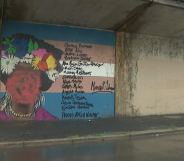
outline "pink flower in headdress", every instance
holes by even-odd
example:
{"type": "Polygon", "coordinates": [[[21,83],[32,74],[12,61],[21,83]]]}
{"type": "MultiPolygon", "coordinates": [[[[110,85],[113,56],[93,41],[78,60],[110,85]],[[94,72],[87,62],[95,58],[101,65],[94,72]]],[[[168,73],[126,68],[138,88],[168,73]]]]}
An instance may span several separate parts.
{"type": "Polygon", "coordinates": [[[47,55],[47,53],[46,49],[40,48],[35,50],[32,52],[32,54],[34,57],[38,57],[42,59],[43,58],[46,53],[47,55]]]}

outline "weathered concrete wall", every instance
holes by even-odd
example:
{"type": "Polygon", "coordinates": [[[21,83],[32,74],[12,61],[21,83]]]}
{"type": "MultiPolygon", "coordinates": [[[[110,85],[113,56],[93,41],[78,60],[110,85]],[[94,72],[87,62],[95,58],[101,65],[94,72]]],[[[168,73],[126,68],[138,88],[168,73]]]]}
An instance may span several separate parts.
{"type": "Polygon", "coordinates": [[[117,40],[117,42],[121,42],[122,46],[118,45],[116,51],[120,51],[124,55],[121,59],[123,63],[123,67],[119,73],[119,76],[116,72],[116,77],[120,78],[120,72],[123,76],[122,80],[122,88],[115,90],[122,90],[122,94],[121,97],[125,100],[122,100],[122,104],[117,104],[117,95],[116,98],[116,113],[122,115],[140,116],[145,115],[156,115],[165,114],[184,113],[184,39],[175,39],[144,35],[135,34],[121,33],[121,34],[117,40]]]}

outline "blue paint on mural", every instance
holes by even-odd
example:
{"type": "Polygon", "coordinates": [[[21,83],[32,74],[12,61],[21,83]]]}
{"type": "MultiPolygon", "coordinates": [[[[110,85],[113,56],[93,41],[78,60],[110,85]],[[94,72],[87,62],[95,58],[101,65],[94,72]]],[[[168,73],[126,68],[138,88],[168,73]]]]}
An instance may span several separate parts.
{"type": "Polygon", "coordinates": [[[73,42],[77,42],[90,43],[97,44],[114,46],[115,44],[115,37],[114,32],[110,31],[99,30],[91,29],[79,28],[75,27],[61,26],[50,25],[40,24],[27,23],[12,21],[5,21],[3,28],[3,36],[9,36],[13,34],[20,33],[35,35],[37,38],[51,40],[57,40],[73,42]]]}
{"type": "Polygon", "coordinates": [[[71,105],[61,104],[63,95],[63,93],[44,93],[45,97],[45,109],[49,112],[56,116],[60,119],[87,119],[96,118],[109,117],[113,117],[114,115],[114,105],[114,93],[85,93],[81,94],[77,93],[78,97],[83,98],[81,97],[85,98],[85,99],[82,104],[76,101],[76,100],[67,102],[71,105]]]}
{"type": "Polygon", "coordinates": [[[4,92],[0,92],[0,97],[1,99],[4,95],[4,92]]]}
{"type": "MultiPolygon", "coordinates": [[[[114,93],[88,93],[82,94],[80,95],[83,96],[86,98],[88,104],[88,108],[87,109],[87,105],[85,109],[84,108],[80,109],[77,107],[78,105],[75,106],[75,108],[69,109],[70,108],[64,109],[63,108],[64,105],[61,104],[61,102],[63,94],[61,93],[43,93],[44,97],[45,97],[45,101],[43,104],[44,109],[45,109],[50,113],[58,118],[62,120],[65,119],[91,119],[96,118],[113,117],[114,115],[114,109],[112,108],[114,105],[114,93]],[[91,107],[90,105],[91,103],[91,107]]],[[[0,97],[1,97],[5,94],[2,92],[0,92],[0,97]]],[[[79,96],[80,94],[76,94],[79,96]]]]}

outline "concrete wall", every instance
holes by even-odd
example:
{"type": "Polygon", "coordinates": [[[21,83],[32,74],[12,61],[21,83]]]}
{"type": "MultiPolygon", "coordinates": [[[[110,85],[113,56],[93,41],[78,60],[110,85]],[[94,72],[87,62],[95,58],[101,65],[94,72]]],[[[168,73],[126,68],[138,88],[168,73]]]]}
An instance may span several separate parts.
{"type": "MultiPolygon", "coordinates": [[[[123,65],[119,72],[116,71],[116,79],[121,79],[121,82],[117,83],[116,81],[116,93],[120,92],[120,96],[116,94],[116,115],[129,115],[133,116],[152,115],[171,114],[180,113],[184,113],[184,39],[177,39],[145,35],[134,34],[124,33],[118,33],[117,35],[116,52],[117,50],[116,60],[120,59],[123,65]],[[122,98],[122,101],[118,101],[120,97],[122,98]],[[117,54],[119,53],[123,55],[117,54]]],[[[116,70],[118,63],[117,61],[116,70]]]]}

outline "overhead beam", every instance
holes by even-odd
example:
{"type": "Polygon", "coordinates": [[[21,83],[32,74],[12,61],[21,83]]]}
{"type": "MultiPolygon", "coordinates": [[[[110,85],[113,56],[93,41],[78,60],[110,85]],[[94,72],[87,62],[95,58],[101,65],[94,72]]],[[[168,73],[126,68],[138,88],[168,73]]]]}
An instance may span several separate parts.
{"type": "Polygon", "coordinates": [[[144,14],[147,8],[151,6],[153,2],[151,1],[148,2],[134,8],[128,15],[118,26],[114,27],[114,29],[116,32],[125,31],[127,30],[129,26],[130,26],[140,17],[144,14]]]}

